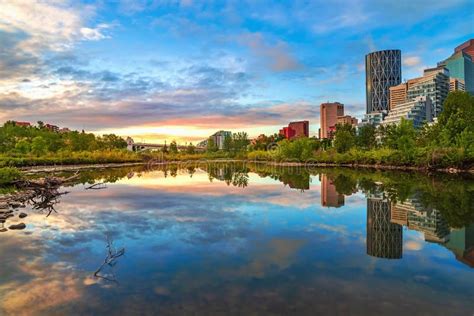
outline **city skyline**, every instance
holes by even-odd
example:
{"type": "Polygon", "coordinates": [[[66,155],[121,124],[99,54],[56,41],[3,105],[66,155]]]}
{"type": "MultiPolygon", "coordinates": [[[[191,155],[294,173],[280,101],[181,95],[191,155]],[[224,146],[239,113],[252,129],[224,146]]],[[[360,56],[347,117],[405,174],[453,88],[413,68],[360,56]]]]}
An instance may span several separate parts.
{"type": "Polygon", "coordinates": [[[423,1],[410,4],[359,2],[349,2],[343,10],[331,4],[320,3],[304,4],[290,2],[274,6],[246,3],[207,4],[190,1],[122,1],[111,4],[58,1],[36,3],[13,1],[0,4],[0,38],[5,44],[1,50],[0,120],[35,121],[39,120],[76,129],[83,129],[100,134],[112,132],[149,141],[201,141],[222,128],[233,132],[244,130],[251,136],[276,133],[282,125],[292,121],[310,120],[310,136],[316,136],[320,123],[319,106],[325,102],[342,102],[346,113],[359,118],[365,113],[365,54],[379,50],[400,48],[402,55],[402,80],[423,76],[424,70],[451,56],[455,47],[473,37],[472,19],[474,15],[467,1],[434,4],[423,1]],[[315,9],[321,15],[317,22],[312,17],[315,9]],[[422,8],[430,4],[429,12],[422,8]]]}

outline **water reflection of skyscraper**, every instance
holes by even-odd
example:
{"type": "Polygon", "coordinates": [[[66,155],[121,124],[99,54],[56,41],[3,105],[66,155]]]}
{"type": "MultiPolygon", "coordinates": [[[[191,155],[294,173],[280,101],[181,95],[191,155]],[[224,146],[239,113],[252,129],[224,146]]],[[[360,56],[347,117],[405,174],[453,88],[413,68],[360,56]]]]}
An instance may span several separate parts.
{"type": "Polygon", "coordinates": [[[391,259],[398,259],[402,258],[403,247],[402,243],[403,239],[403,234],[402,227],[405,226],[409,229],[418,231],[423,233],[426,242],[438,243],[453,252],[457,260],[471,267],[474,267],[474,223],[460,229],[456,228],[450,228],[440,211],[435,209],[423,207],[415,197],[402,202],[390,202],[383,194],[369,195],[367,199],[367,254],[375,257],[391,259]]]}
{"type": "Polygon", "coordinates": [[[371,195],[367,200],[367,254],[371,256],[388,259],[398,259],[402,258],[403,241],[402,226],[391,222],[391,202],[382,194],[380,195],[371,195]]]}
{"type": "Polygon", "coordinates": [[[345,200],[344,195],[337,192],[336,187],[326,174],[319,174],[319,178],[321,185],[321,205],[327,207],[340,207],[344,205],[345,200]]]}
{"type": "Polygon", "coordinates": [[[449,227],[439,211],[435,209],[423,207],[415,198],[402,202],[392,203],[392,207],[391,222],[406,226],[411,230],[421,231],[424,235],[425,241],[439,243],[444,243],[448,241],[450,232],[449,227]]]}

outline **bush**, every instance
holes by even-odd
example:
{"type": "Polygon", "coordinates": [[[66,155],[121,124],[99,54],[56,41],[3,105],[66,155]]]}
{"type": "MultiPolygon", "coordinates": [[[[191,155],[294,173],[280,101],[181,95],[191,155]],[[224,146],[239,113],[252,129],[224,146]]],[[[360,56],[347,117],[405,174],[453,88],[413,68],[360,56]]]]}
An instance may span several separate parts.
{"type": "Polygon", "coordinates": [[[3,167],[5,168],[0,168],[0,185],[6,185],[11,184],[15,181],[21,179],[22,175],[20,171],[16,168],[8,167],[3,167]]]}

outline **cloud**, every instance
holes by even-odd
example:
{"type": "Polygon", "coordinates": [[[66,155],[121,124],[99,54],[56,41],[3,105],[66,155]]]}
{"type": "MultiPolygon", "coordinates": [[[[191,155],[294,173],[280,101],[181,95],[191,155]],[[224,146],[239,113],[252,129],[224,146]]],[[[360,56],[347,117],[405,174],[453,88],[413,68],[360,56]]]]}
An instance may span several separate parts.
{"type": "Polygon", "coordinates": [[[42,77],[42,72],[47,66],[44,62],[45,56],[54,53],[60,53],[71,50],[76,42],[80,40],[100,40],[109,37],[102,32],[112,26],[103,23],[93,27],[86,26],[87,21],[95,14],[95,8],[90,5],[75,6],[75,3],[64,0],[58,0],[54,2],[18,0],[16,1],[0,1],[0,39],[2,43],[0,50],[0,82],[30,76],[42,77]]]}
{"type": "Polygon", "coordinates": [[[92,28],[84,27],[80,28],[80,33],[82,34],[82,38],[86,40],[91,40],[95,41],[110,38],[110,36],[104,34],[102,31],[111,27],[111,25],[105,24],[99,24],[96,28],[92,28]]]}
{"type": "Polygon", "coordinates": [[[419,66],[421,63],[422,62],[420,57],[418,56],[405,56],[403,59],[403,64],[404,66],[413,67],[419,66]]]}
{"type": "Polygon", "coordinates": [[[263,33],[248,33],[240,36],[240,42],[244,45],[250,48],[250,50],[266,64],[270,70],[277,72],[292,71],[298,70],[302,68],[302,66],[296,58],[290,53],[288,44],[280,40],[273,44],[269,44],[264,38],[263,33]]]}

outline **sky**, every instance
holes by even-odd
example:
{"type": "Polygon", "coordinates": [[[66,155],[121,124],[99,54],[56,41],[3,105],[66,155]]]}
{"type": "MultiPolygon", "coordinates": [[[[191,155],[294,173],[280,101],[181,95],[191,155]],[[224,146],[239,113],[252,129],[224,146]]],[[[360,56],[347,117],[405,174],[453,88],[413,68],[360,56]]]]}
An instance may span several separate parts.
{"type": "Polygon", "coordinates": [[[175,140],[179,142],[199,142],[218,130],[245,131],[251,137],[274,133],[291,121],[310,120],[310,136],[318,135],[320,102],[338,102],[345,104],[345,113],[360,118],[365,112],[365,71],[364,56],[371,51],[386,49],[402,49],[402,79],[420,76],[423,70],[450,56],[456,46],[474,37],[474,0],[364,1],[273,1],[257,0],[222,1],[164,0],[68,1],[0,0],[0,122],[11,120],[35,122],[39,120],[61,126],[100,134],[113,133],[123,136],[131,136],[137,141],[160,142],[175,140]]]}

